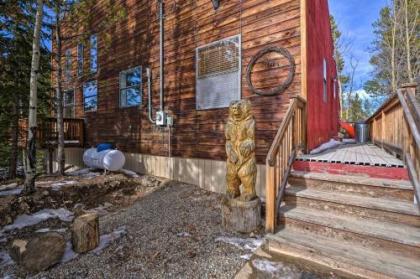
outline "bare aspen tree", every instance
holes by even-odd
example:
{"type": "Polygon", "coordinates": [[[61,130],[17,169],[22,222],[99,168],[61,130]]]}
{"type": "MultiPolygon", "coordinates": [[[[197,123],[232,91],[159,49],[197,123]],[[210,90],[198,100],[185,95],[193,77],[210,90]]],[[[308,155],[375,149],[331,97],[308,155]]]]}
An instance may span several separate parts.
{"type": "Polygon", "coordinates": [[[36,148],[37,126],[37,85],[39,71],[40,49],[40,37],[43,14],[43,0],[37,0],[37,7],[32,47],[32,59],[31,63],[30,86],[29,114],[28,121],[28,129],[27,150],[25,167],[25,173],[26,175],[25,179],[24,192],[28,194],[35,191],[36,163],[36,148]]]}
{"type": "Polygon", "coordinates": [[[405,14],[404,19],[405,17],[405,23],[404,27],[405,31],[406,55],[407,62],[406,60],[407,66],[407,73],[409,81],[409,82],[413,82],[414,78],[413,77],[413,72],[411,66],[411,55],[410,36],[409,16],[408,11],[408,0],[404,0],[404,8],[405,14]]]}
{"type": "Polygon", "coordinates": [[[396,42],[397,22],[397,16],[396,1],[394,1],[393,4],[392,26],[392,30],[391,39],[392,43],[391,44],[391,88],[392,92],[396,92],[397,88],[396,69],[396,42]]]}
{"type": "Polygon", "coordinates": [[[62,48],[61,25],[61,1],[55,1],[55,31],[56,53],[55,52],[57,72],[56,75],[56,99],[57,119],[58,141],[57,153],[58,171],[59,175],[64,175],[65,162],[64,139],[64,131],[63,108],[63,103],[62,80],[62,48]]]}

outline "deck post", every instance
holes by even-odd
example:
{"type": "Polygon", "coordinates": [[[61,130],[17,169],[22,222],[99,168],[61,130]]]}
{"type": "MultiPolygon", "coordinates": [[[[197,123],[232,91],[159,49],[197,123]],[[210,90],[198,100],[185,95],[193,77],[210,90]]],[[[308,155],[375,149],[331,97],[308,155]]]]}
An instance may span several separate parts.
{"type": "Polygon", "coordinates": [[[275,180],[276,182],[275,175],[275,169],[274,167],[267,163],[266,168],[266,176],[267,174],[266,181],[266,228],[265,228],[267,232],[272,233],[275,231],[276,223],[276,211],[275,207],[276,199],[276,188],[274,184],[275,180]]]}

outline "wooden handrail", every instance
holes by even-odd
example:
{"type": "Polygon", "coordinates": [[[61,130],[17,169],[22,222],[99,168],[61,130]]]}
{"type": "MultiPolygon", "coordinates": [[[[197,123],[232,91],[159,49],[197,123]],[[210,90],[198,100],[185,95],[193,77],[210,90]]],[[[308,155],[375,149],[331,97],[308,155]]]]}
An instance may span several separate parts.
{"type": "Polygon", "coordinates": [[[266,232],[274,232],[277,221],[277,213],[283,197],[287,184],[287,180],[294,160],[299,149],[306,149],[306,100],[299,96],[292,99],[291,103],[281,124],[267,155],[266,164],[266,232]]]}
{"type": "Polygon", "coordinates": [[[405,162],[408,170],[411,182],[413,183],[415,195],[420,209],[420,184],[419,180],[420,176],[420,137],[419,126],[420,112],[416,103],[415,94],[416,84],[410,84],[400,89],[366,121],[371,124],[371,136],[374,143],[384,148],[393,153],[401,155],[405,162]]]}

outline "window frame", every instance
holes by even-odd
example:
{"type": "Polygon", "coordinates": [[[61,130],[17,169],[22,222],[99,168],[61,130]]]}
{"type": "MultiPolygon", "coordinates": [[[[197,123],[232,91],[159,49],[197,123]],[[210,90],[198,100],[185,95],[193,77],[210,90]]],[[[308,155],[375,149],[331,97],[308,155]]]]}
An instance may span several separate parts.
{"type": "MultiPolygon", "coordinates": [[[[120,72],[119,77],[119,107],[122,108],[128,108],[141,106],[143,102],[142,101],[143,94],[142,89],[143,84],[142,73],[142,66],[136,66],[120,72]],[[140,101],[139,103],[134,105],[123,105],[122,102],[122,94],[123,90],[131,89],[132,88],[138,88],[140,101]],[[137,85],[127,86],[123,87],[122,84],[123,76],[127,77],[126,76],[128,72],[129,73],[136,71],[134,70],[139,69],[140,75],[140,83],[137,85]]],[[[126,104],[127,104],[127,93],[126,95],[126,104]]]]}
{"type": "Polygon", "coordinates": [[[98,72],[98,38],[97,34],[91,34],[89,38],[89,48],[90,46],[89,55],[89,72],[93,74],[98,72]],[[92,57],[95,56],[95,67],[93,67],[93,61],[92,57]],[[95,38],[95,43],[94,48],[92,42],[92,38],[95,38]],[[95,49],[96,53],[92,53],[95,49]]]}
{"type": "Polygon", "coordinates": [[[80,42],[80,43],[77,44],[77,76],[79,77],[83,76],[84,71],[83,66],[84,68],[84,44],[80,42]]]}
{"type": "Polygon", "coordinates": [[[323,58],[323,92],[323,99],[324,103],[328,103],[328,79],[327,66],[327,62],[326,58],[323,58]]]}
{"type": "Polygon", "coordinates": [[[90,80],[83,83],[82,88],[83,104],[83,108],[85,113],[90,112],[96,112],[98,108],[98,83],[96,79],[92,79],[94,80],[90,80]],[[96,100],[96,105],[94,109],[92,109],[86,110],[86,99],[94,97],[95,96],[91,96],[85,97],[85,85],[93,82],[94,82],[96,86],[96,96],[95,94],[96,100]]]}
{"type": "Polygon", "coordinates": [[[72,57],[71,48],[65,50],[65,63],[64,70],[65,80],[67,81],[71,81],[72,79],[72,57]]]}
{"type": "Polygon", "coordinates": [[[63,117],[66,118],[74,118],[75,116],[75,90],[73,89],[67,89],[69,90],[64,90],[63,103],[63,117]],[[72,114],[72,116],[70,117],[64,117],[64,113],[66,108],[68,108],[69,107],[73,107],[72,114]],[[74,93],[73,94],[73,99],[72,97],[73,102],[71,103],[66,103],[66,95],[70,92],[74,93]]]}

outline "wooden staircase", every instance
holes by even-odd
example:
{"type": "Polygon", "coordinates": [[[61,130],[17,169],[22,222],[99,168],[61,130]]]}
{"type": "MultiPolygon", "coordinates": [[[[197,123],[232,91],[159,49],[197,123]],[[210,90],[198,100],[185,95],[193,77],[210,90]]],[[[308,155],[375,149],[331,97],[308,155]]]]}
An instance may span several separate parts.
{"type": "Polygon", "coordinates": [[[267,250],[298,260],[310,265],[314,265],[323,271],[330,270],[340,276],[352,278],[420,278],[420,212],[417,206],[413,204],[414,192],[413,187],[409,181],[403,181],[368,178],[361,176],[351,176],[292,171],[290,175],[278,216],[279,225],[276,233],[267,235],[267,250]]]}

